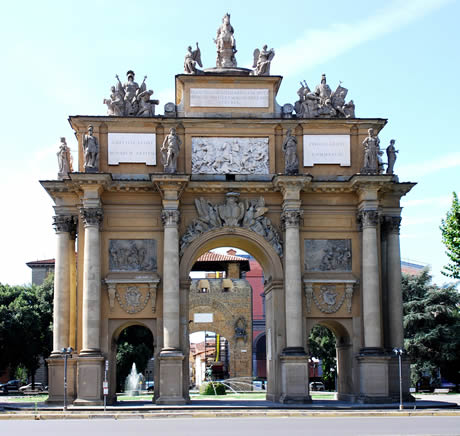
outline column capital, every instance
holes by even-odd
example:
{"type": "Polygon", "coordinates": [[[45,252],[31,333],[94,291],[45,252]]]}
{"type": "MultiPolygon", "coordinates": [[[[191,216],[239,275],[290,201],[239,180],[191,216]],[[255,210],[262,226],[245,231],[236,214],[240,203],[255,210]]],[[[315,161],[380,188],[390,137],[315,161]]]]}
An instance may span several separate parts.
{"type": "Polygon", "coordinates": [[[305,188],[312,180],[312,176],[308,175],[304,175],[302,176],[298,175],[296,176],[277,176],[273,181],[275,187],[280,190],[283,195],[283,200],[287,201],[291,200],[298,201],[300,200],[300,194],[301,190],[305,188]]]}
{"type": "Polygon", "coordinates": [[[399,216],[383,216],[382,219],[382,223],[386,232],[389,233],[395,234],[399,234],[400,230],[401,221],[401,217],[399,216]]]}
{"type": "Polygon", "coordinates": [[[80,214],[83,220],[85,227],[91,226],[95,226],[99,227],[102,222],[103,218],[103,212],[102,208],[96,207],[92,208],[81,208],[80,210],[80,214]]]}
{"type": "Polygon", "coordinates": [[[61,233],[65,232],[70,234],[73,239],[75,238],[77,227],[78,218],[74,215],[57,215],[53,217],[53,226],[56,232],[57,233],[61,233]]]}
{"type": "Polygon", "coordinates": [[[379,221],[379,211],[377,210],[362,210],[358,212],[357,218],[360,229],[366,228],[369,227],[375,227],[378,225],[379,221]]]}
{"type": "Polygon", "coordinates": [[[180,219],[180,211],[176,209],[164,209],[161,214],[161,219],[164,227],[176,227],[179,225],[180,219]]]}
{"type": "Polygon", "coordinates": [[[288,227],[299,227],[301,215],[301,211],[297,210],[284,210],[281,215],[281,225],[283,229],[287,228],[288,227]]]}

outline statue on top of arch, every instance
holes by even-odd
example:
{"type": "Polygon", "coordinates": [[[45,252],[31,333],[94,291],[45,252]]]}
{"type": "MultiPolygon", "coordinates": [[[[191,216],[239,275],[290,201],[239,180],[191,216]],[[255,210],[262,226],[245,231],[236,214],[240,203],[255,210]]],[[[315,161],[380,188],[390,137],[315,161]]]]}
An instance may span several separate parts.
{"type": "Polygon", "coordinates": [[[214,40],[217,48],[217,53],[216,68],[233,68],[237,67],[237,62],[235,56],[237,51],[236,46],[236,42],[234,36],[234,29],[230,23],[230,14],[226,13],[222,20],[221,26],[217,30],[217,34],[214,40]]]}
{"type": "Polygon", "coordinates": [[[153,90],[147,90],[145,81],[147,77],[146,75],[140,86],[135,80],[135,74],[131,69],[127,73],[127,81],[122,84],[118,75],[115,76],[117,80],[116,86],[112,86],[110,98],[102,100],[107,106],[107,112],[109,116],[124,116],[147,117],[151,117],[155,115],[155,105],[159,104],[159,100],[150,99],[153,94],[153,90]]]}
{"type": "Polygon", "coordinates": [[[322,74],[321,83],[317,85],[314,92],[312,92],[305,81],[300,83],[301,86],[297,92],[299,99],[294,106],[296,113],[299,118],[355,118],[355,106],[352,99],[347,104],[345,100],[349,89],[344,88],[340,84],[333,93],[326,81],[326,75],[322,74]]]}

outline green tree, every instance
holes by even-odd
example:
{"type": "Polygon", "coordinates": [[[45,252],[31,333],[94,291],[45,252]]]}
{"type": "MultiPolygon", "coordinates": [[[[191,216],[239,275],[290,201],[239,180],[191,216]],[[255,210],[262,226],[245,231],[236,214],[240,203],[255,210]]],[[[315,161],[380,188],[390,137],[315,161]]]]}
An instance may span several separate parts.
{"type": "Polygon", "coordinates": [[[317,325],[311,329],[308,341],[309,352],[310,356],[321,360],[323,373],[323,380],[327,389],[335,389],[336,359],[336,340],[334,334],[326,327],[319,325],[317,325]]]}
{"type": "Polygon", "coordinates": [[[32,384],[34,380],[34,375],[39,366],[41,357],[48,357],[51,350],[52,340],[52,310],[53,278],[51,277],[41,286],[16,286],[0,285],[0,366],[9,367],[12,375],[19,366],[23,366],[32,378],[32,384]]]}
{"type": "Polygon", "coordinates": [[[431,277],[425,269],[421,274],[416,276],[403,274],[402,283],[404,316],[405,348],[412,362],[412,382],[416,386],[428,375],[431,380],[438,381],[439,370],[444,377],[455,383],[459,384],[460,354],[460,318],[459,314],[460,302],[460,294],[454,285],[439,287],[431,283],[431,277]]]}
{"type": "Polygon", "coordinates": [[[460,204],[456,193],[454,191],[451,209],[447,212],[446,219],[442,221],[440,228],[442,235],[442,240],[447,249],[446,253],[450,260],[450,263],[444,267],[444,270],[440,272],[446,276],[451,278],[460,279],[460,204]]]}
{"type": "Polygon", "coordinates": [[[138,372],[144,372],[147,366],[149,360],[153,355],[153,337],[150,331],[145,327],[136,325],[128,327],[121,332],[117,342],[117,391],[119,392],[124,389],[125,380],[131,370],[132,364],[135,363],[138,372]]]}

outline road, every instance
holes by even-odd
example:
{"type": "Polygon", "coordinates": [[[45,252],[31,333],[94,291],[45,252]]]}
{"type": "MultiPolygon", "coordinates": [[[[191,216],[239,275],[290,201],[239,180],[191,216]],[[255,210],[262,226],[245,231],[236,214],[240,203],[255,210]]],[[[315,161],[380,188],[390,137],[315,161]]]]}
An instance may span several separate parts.
{"type": "Polygon", "coordinates": [[[45,435],[88,436],[106,434],[111,436],[141,434],[150,434],[170,436],[223,436],[228,435],[247,436],[275,436],[338,435],[342,436],[381,435],[460,435],[460,417],[414,417],[369,417],[303,418],[190,418],[134,419],[115,420],[111,419],[26,421],[16,420],[0,421],[0,434],[17,436],[28,435],[40,436],[45,435]]]}

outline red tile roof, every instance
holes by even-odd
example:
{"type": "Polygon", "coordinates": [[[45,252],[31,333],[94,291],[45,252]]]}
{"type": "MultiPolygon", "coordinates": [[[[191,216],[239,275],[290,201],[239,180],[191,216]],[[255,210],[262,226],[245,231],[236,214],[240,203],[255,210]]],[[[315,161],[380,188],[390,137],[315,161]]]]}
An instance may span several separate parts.
{"type": "Polygon", "coordinates": [[[54,266],[55,264],[55,259],[53,258],[54,259],[39,260],[27,262],[26,265],[30,267],[35,266],[54,266]]]}
{"type": "Polygon", "coordinates": [[[204,262],[235,261],[247,261],[247,259],[242,257],[230,255],[222,254],[211,252],[207,252],[198,258],[196,262],[204,262]]]}

